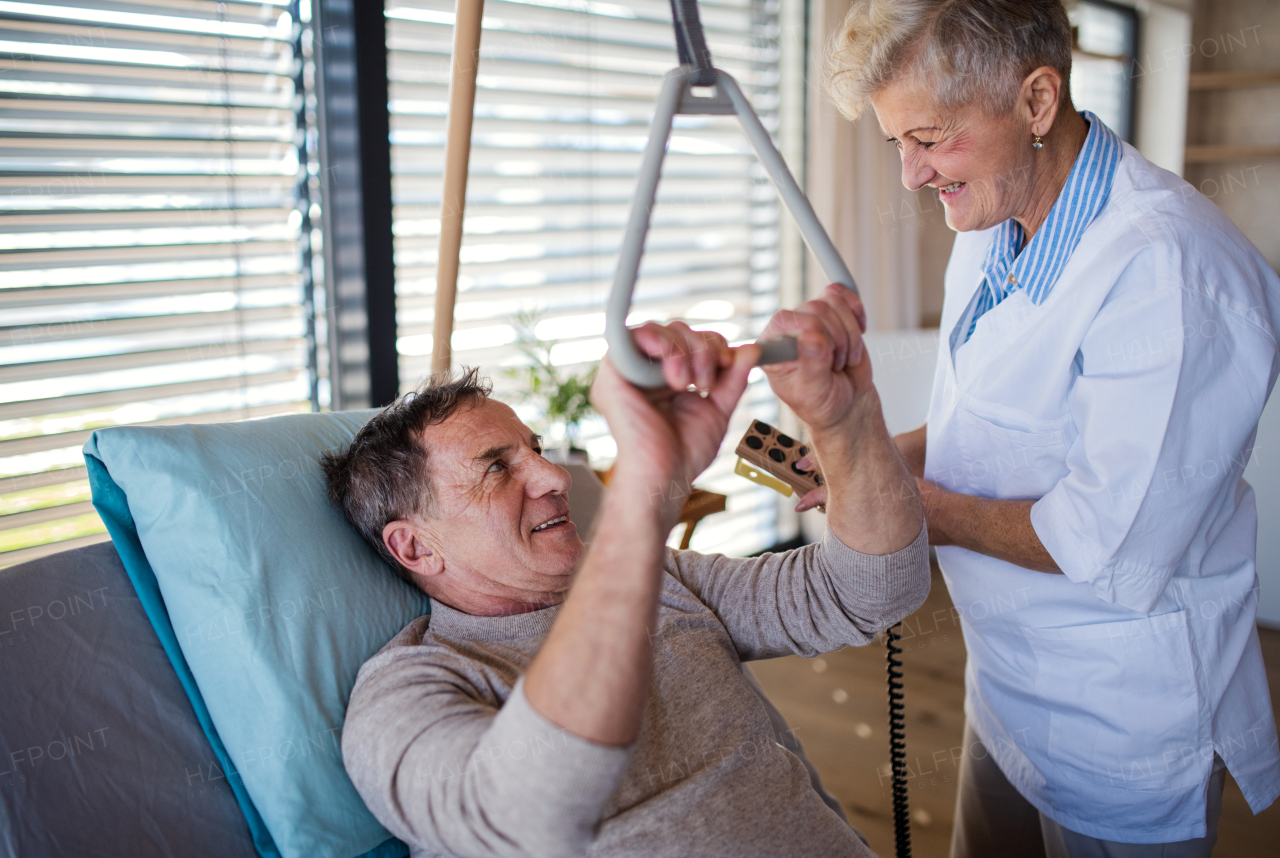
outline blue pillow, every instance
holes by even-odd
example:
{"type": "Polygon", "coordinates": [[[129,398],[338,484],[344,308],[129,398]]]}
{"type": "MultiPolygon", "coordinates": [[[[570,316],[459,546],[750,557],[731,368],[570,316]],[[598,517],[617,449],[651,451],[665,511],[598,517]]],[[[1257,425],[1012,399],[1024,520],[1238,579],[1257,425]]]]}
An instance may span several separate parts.
{"type": "Polygon", "coordinates": [[[245,815],[260,854],[285,858],[390,858],[408,853],[370,814],[344,771],[340,750],[340,733],[350,692],[360,665],[414,618],[430,612],[427,596],[399,580],[328,502],[319,455],[345,446],[375,411],[296,415],[234,424],[110,428],[96,431],[84,447],[94,498],[150,618],[184,686],[245,815]]]}

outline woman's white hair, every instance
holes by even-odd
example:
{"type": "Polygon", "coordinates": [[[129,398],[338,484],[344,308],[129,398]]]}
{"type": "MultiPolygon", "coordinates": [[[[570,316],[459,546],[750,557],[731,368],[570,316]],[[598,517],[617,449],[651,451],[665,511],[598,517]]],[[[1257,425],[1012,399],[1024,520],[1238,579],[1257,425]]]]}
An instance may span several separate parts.
{"type": "Polygon", "coordinates": [[[825,77],[828,91],[843,114],[855,120],[874,95],[902,74],[919,74],[941,108],[950,109],[974,103],[994,114],[1010,109],[1027,74],[1043,65],[1056,69],[1063,76],[1065,100],[1071,67],[1072,31],[1062,0],[855,0],[828,51],[825,77]]]}

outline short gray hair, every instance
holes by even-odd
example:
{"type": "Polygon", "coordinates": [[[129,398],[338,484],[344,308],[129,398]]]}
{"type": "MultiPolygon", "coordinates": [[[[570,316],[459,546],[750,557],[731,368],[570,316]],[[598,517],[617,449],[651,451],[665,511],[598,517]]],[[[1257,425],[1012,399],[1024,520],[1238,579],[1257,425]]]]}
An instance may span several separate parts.
{"type": "Polygon", "coordinates": [[[438,373],[370,419],[356,434],[350,446],[340,453],[325,453],[321,460],[331,503],[340,508],[346,519],[403,580],[416,585],[411,573],[396,560],[383,541],[382,531],[388,523],[417,515],[428,515],[433,505],[427,452],[419,435],[426,427],[441,423],[465,405],[475,405],[490,398],[491,382],[479,375],[478,369],[464,367],[461,376],[455,378],[448,372],[438,373]]]}
{"type": "Polygon", "coordinates": [[[995,114],[1011,108],[1026,74],[1044,65],[1054,68],[1064,77],[1064,101],[1069,98],[1072,42],[1071,26],[1062,0],[855,0],[828,51],[825,74],[827,88],[843,115],[855,120],[871,98],[902,73],[919,73],[935,93],[936,104],[946,110],[974,103],[995,114]]]}

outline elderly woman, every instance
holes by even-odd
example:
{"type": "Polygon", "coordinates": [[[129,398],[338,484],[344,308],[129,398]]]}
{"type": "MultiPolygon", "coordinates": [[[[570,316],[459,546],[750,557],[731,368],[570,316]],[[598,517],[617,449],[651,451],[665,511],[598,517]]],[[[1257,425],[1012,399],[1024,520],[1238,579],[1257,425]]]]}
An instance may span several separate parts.
{"type": "Polygon", "coordinates": [[[869,105],[902,161],[902,180],[909,189],[936,188],[956,240],[946,275],[941,344],[928,423],[896,440],[925,492],[929,537],[960,615],[967,647],[965,756],[959,778],[952,856],[1208,856],[1214,843],[1226,768],[1257,813],[1280,794],[1280,755],[1256,630],[1255,507],[1253,492],[1241,478],[1276,371],[1280,278],[1221,211],[1175,175],[1155,166],[1069,97],[1072,33],[1060,0],[855,0],[832,52],[830,82],[840,108],[853,119],[869,105]]]}

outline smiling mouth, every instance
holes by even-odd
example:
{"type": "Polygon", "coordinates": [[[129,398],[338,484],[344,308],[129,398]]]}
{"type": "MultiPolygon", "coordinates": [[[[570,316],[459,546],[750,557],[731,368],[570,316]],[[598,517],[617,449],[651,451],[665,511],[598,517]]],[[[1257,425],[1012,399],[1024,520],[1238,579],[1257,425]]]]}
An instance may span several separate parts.
{"type": "Polygon", "coordinates": [[[955,182],[951,184],[940,188],[939,189],[940,194],[944,196],[958,192],[961,188],[965,186],[966,182],[955,182]]]}
{"type": "Polygon", "coordinates": [[[535,533],[541,532],[555,527],[564,524],[568,523],[568,515],[560,515],[534,528],[532,532],[535,533]]]}

